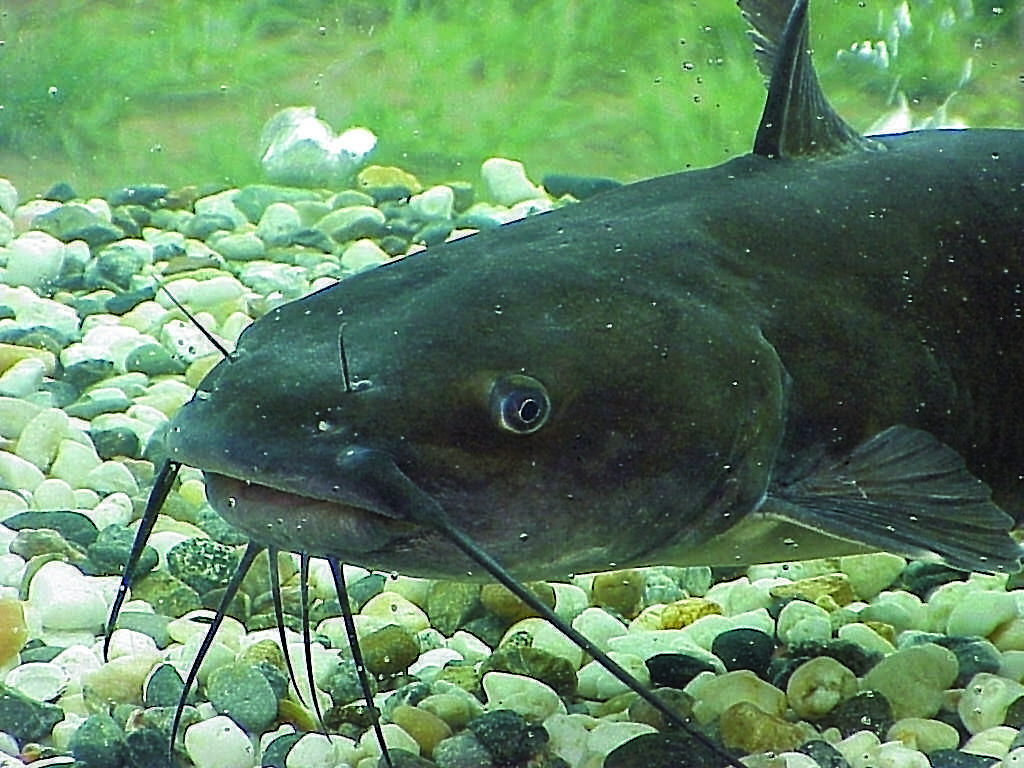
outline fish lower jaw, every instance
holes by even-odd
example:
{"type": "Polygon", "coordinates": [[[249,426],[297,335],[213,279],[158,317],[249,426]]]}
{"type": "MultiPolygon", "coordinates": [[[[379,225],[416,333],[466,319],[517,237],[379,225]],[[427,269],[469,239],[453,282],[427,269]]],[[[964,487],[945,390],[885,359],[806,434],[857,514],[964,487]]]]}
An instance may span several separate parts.
{"type": "Polygon", "coordinates": [[[330,500],[306,496],[217,473],[205,472],[208,501],[225,520],[257,542],[287,551],[307,553],[313,555],[351,558],[353,554],[376,551],[398,537],[407,536],[414,527],[364,508],[330,500]]]}

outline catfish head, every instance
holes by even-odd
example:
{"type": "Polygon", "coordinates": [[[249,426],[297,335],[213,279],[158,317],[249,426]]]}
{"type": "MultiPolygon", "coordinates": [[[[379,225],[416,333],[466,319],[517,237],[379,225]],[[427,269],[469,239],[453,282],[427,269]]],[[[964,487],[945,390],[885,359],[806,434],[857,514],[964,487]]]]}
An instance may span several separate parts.
{"type": "MultiPolygon", "coordinates": [[[[666,552],[695,549],[756,508],[764,496],[782,432],[785,371],[754,323],[738,323],[707,297],[699,259],[692,260],[694,275],[680,283],[679,261],[643,253],[643,244],[592,218],[595,214],[570,207],[447,244],[358,275],[267,313],[241,335],[235,353],[215,367],[169,425],[164,446],[170,458],[205,470],[209,501],[227,520],[261,543],[410,575],[442,577],[471,576],[472,564],[424,519],[439,514],[518,575],[543,578],[658,561],[666,552]]],[[[699,243],[679,243],[679,248],[701,249],[699,243]]]]}

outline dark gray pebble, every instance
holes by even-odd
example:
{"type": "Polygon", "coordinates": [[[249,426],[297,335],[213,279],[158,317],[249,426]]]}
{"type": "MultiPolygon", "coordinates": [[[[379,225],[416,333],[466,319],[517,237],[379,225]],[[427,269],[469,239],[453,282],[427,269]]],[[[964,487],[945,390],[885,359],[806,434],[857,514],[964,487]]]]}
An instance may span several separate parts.
{"type": "Polygon", "coordinates": [[[46,350],[58,355],[72,340],[56,329],[38,324],[37,326],[4,329],[0,336],[0,341],[18,346],[30,347],[46,350]]]}
{"type": "Polygon", "coordinates": [[[151,673],[146,682],[143,701],[146,707],[177,707],[184,687],[183,679],[175,667],[166,663],[160,665],[151,673]]]}
{"type": "Polygon", "coordinates": [[[195,538],[179,542],[166,553],[167,566],[169,573],[179,579],[200,594],[226,586],[238,563],[238,556],[233,549],[212,540],[195,538]]]}
{"type": "Polygon", "coordinates": [[[214,540],[228,546],[237,546],[248,543],[248,537],[238,529],[232,526],[218,513],[212,507],[206,506],[199,510],[193,523],[214,540]]]}
{"type": "Polygon", "coordinates": [[[142,228],[148,224],[149,217],[147,214],[145,222],[140,222],[123,207],[113,209],[111,213],[112,224],[121,230],[128,237],[140,237],[142,233],[142,228]]]}
{"type": "Polygon", "coordinates": [[[771,636],[759,630],[750,628],[737,628],[724,631],[716,636],[712,643],[711,652],[722,661],[727,671],[750,670],[760,677],[764,676],[772,659],[776,644],[771,636]]]}
{"type": "Polygon", "coordinates": [[[168,755],[168,736],[161,731],[151,728],[140,728],[126,734],[125,764],[134,768],[142,767],[149,768],[172,768],[171,759],[168,755]]]}
{"type": "Polygon", "coordinates": [[[412,191],[407,187],[400,185],[389,185],[385,186],[376,186],[363,188],[361,191],[370,196],[374,201],[378,205],[384,202],[394,201],[407,199],[412,195],[412,191]]]}
{"type": "Polygon", "coordinates": [[[41,383],[36,392],[48,394],[48,402],[50,406],[60,408],[65,408],[75,402],[79,395],[79,390],[68,382],[53,380],[48,380],[41,383]]]}
{"type": "Polygon", "coordinates": [[[286,768],[286,763],[287,755],[295,744],[305,734],[299,733],[291,733],[282,735],[276,738],[268,744],[261,757],[261,768],[286,768]]]}
{"type": "Polygon", "coordinates": [[[542,179],[542,185],[552,197],[557,198],[567,194],[582,200],[602,192],[618,188],[624,184],[620,181],[605,177],[596,177],[578,176],[566,174],[547,174],[542,179]]]}
{"type": "Polygon", "coordinates": [[[452,190],[453,194],[453,209],[457,212],[463,212],[473,205],[475,201],[475,191],[473,186],[470,182],[464,181],[454,181],[447,184],[452,190]]]}
{"type": "Polygon", "coordinates": [[[107,299],[105,303],[105,308],[108,313],[116,315],[122,315],[130,311],[140,304],[153,299],[157,293],[157,289],[154,284],[150,284],[133,291],[123,291],[107,299]]]}
{"type": "Polygon", "coordinates": [[[495,710],[475,718],[468,723],[467,727],[487,750],[495,762],[501,765],[522,763],[526,761],[545,747],[549,739],[548,733],[541,725],[527,722],[522,716],[511,710],[495,710]]]}
{"type": "Polygon", "coordinates": [[[225,231],[230,232],[235,229],[235,222],[229,215],[214,213],[205,213],[196,215],[187,221],[181,229],[182,234],[188,237],[202,240],[206,240],[216,232],[225,231]]]}
{"type": "Polygon", "coordinates": [[[366,602],[384,591],[387,579],[383,574],[374,573],[366,576],[347,586],[347,593],[354,612],[358,613],[366,602]]]}
{"type": "Polygon", "coordinates": [[[931,752],[926,755],[932,768],[990,768],[999,764],[999,760],[991,757],[967,753],[954,749],[944,749],[931,752]]]}
{"type": "Polygon", "coordinates": [[[0,319],[16,319],[17,313],[15,309],[9,305],[5,304],[0,304],[0,319]]]}
{"type": "Polygon", "coordinates": [[[118,427],[104,430],[90,430],[89,433],[99,457],[104,460],[120,457],[141,458],[142,454],[142,446],[138,435],[128,427],[118,427]]]}
{"type": "MultiPolygon", "coordinates": [[[[327,677],[324,688],[336,706],[343,706],[363,699],[363,692],[360,685],[354,661],[350,658],[341,657],[327,677]]],[[[371,689],[375,694],[377,687],[373,676],[367,676],[371,689]]]]}
{"type": "Polygon", "coordinates": [[[384,252],[391,256],[398,256],[403,254],[407,251],[411,241],[410,238],[394,234],[390,234],[381,238],[378,244],[384,252]]]}
{"type": "Polygon", "coordinates": [[[85,286],[93,289],[106,288],[115,291],[128,291],[132,278],[147,265],[149,258],[143,250],[127,244],[118,244],[104,249],[86,267],[84,275],[85,286]]]}
{"type": "Polygon", "coordinates": [[[258,734],[267,728],[277,715],[278,701],[272,686],[262,672],[249,664],[235,662],[219,667],[210,674],[206,687],[206,694],[217,711],[228,716],[247,731],[258,734]]]}
{"type": "Polygon", "coordinates": [[[79,768],[118,768],[123,765],[126,754],[126,744],[124,732],[110,716],[105,714],[96,714],[88,717],[79,727],[70,740],[69,748],[79,768]]]}
{"type": "Polygon", "coordinates": [[[844,739],[860,730],[868,730],[883,738],[894,722],[891,705],[884,696],[874,691],[863,691],[842,702],[817,723],[821,730],[831,727],[837,728],[844,739]]]}
{"type": "Polygon", "coordinates": [[[96,212],[80,203],[72,203],[57,207],[49,211],[36,215],[32,220],[32,227],[43,231],[65,242],[76,239],[70,236],[76,232],[102,223],[102,220],[96,212]]]}
{"type": "MultiPolygon", "coordinates": [[[[416,754],[403,749],[390,749],[389,754],[391,768],[436,768],[438,764],[416,754]]],[[[388,768],[388,763],[382,755],[377,764],[377,768],[388,768]]]]}
{"type": "MultiPolygon", "coordinates": [[[[86,548],[86,553],[92,566],[91,575],[104,576],[119,575],[131,551],[135,535],[128,527],[121,524],[112,524],[99,531],[95,541],[86,548]]],[[[157,566],[158,558],[156,551],[148,545],[143,551],[135,570],[137,576],[145,575],[157,566]]]]}
{"type": "Polygon", "coordinates": [[[819,768],[850,768],[849,764],[843,756],[834,746],[823,740],[815,740],[804,743],[796,751],[807,755],[813,759],[818,764],[819,768]]]}
{"type": "Polygon", "coordinates": [[[430,685],[418,680],[402,686],[394,691],[384,702],[383,713],[386,717],[389,717],[394,708],[401,705],[415,706],[432,693],[430,685]]]}
{"type": "Polygon", "coordinates": [[[318,229],[310,228],[304,228],[293,234],[291,239],[293,244],[318,250],[327,253],[332,253],[336,248],[336,244],[324,233],[318,229]]]}
{"type": "Polygon", "coordinates": [[[57,510],[40,511],[30,510],[14,514],[2,521],[4,525],[14,531],[29,530],[47,528],[55,530],[66,540],[84,548],[92,544],[96,539],[99,533],[94,523],[83,514],[75,511],[57,510]]]}
{"type": "Polygon", "coordinates": [[[120,228],[111,223],[97,223],[78,229],[68,230],[63,236],[68,240],[83,240],[92,249],[113,243],[123,238],[125,234],[120,228]]]}
{"type": "Polygon", "coordinates": [[[464,229],[469,229],[484,230],[496,228],[503,223],[490,215],[486,214],[469,212],[458,216],[455,223],[457,228],[464,229]]]}
{"type": "Polygon", "coordinates": [[[649,672],[652,685],[678,689],[682,689],[694,679],[701,672],[715,672],[715,668],[704,660],[681,653],[661,653],[648,658],[645,663],[649,672]]]}
{"type": "Polygon", "coordinates": [[[113,375],[114,371],[114,363],[108,360],[98,359],[89,359],[74,363],[64,368],[59,374],[59,378],[75,386],[79,391],[83,391],[90,386],[113,375]]]}
{"type": "Polygon", "coordinates": [[[905,589],[925,601],[930,593],[937,587],[950,582],[964,579],[966,575],[963,571],[938,563],[929,562],[921,560],[914,560],[909,562],[901,575],[900,579],[905,589]]]}
{"type": "Polygon", "coordinates": [[[723,761],[704,745],[696,741],[689,735],[675,732],[643,734],[624,743],[607,755],[603,763],[603,768],[719,768],[723,761]]]}
{"type": "Polygon", "coordinates": [[[438,743],[435,747],[432,756],[437,765],[443,768],[494,768],[497,764],[488,750],[471,731],[463,731],[438,743]]]}
{"type": "Polygon", "coordinates": [[[119,389],[108,388],[103,391],[93,392],[87,392],[65,408],[67,415],[90,420],[103,413],[109,413],[124,412],[131,406],[132,402],[129,395],[119,389]]]}
{"type": "Polygon", "coordinates": [[[47,662],[51,661],[65,649],[59,646],[51,646],[32,643],[41,643],[37,640],[30,640],[18,655],[22,664],[33,662],[47,662]]]}
{"type": "Polygon", "coordinates": [[[107,197],[107,202],[112,206],[131,204],[141,205],[150,208],[162,206],[170,190],[168,186],[160,184],[141,184],[143,185],[126,186],[112,192],[107,197]]]}
{"type": "Polygon", "coordinates": [[[42,199],[56,201],[64,203],[76,198],[75,192],[71,184],[65,181],[61,181],[54,184],[42,195],[42,199]]]}
{"type": "Polygon", "coordinates": [[[428,225],[419,230],[412,238],[413,242],[420,243],[429,247],[441,244],[445,242],[455,227],[452,222],[437,222],[428,225]]]}

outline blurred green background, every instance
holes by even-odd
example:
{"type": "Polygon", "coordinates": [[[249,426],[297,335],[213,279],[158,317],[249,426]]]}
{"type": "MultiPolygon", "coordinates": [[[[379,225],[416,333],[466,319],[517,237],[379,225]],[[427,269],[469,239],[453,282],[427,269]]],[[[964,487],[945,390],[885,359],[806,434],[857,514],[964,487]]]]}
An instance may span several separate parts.
{"type": "MultiPolygon", "coordinates": [[[[43,192],[56,181],[69,181],[81,195],[101,194],[127,183],[237,185],[260,180],[258,141],[262,124],[280,107],[310,104],[337,130],[363,124],[380,138],[373,162],[401,165],[429,181],[475,178],[480,161],[495,154],[520,159],[534,179],[550,171],[611,176],[627,180],[716,162],[749,149],[763,99],[763,88],[739,12],[731,0],[512,0],[250,0],[242,2],[219,0],[57,0],[43,3],[13,0],[0,9],[0,174],[14,182],[24,197],[43,192]]],[[[1024,0],[936,0],[904,3],[891,0],[812,0],[812,42],[822,83],[838,111],[864,131],[888,114],[919,124],[936,115],[973,126],[1024,126],[1024,0]]]]}

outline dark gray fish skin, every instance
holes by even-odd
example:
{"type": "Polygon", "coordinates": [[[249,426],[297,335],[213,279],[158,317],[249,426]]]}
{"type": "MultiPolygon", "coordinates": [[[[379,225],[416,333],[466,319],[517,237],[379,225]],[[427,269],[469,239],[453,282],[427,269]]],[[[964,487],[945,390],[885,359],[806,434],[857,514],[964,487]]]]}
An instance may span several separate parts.
{"type": "Polygon", "coordinates": [[[1012,523],[988,498],[987,482],[1004,508],[1020,515],[1024,489],[1024,131],[1008,130],[923,131],[852,142],[838,117],[827,137],[812,131],[822,103],[805,48],[789,41],[793,67],[784,85],[773,84],[755,153],[718,166],[635,183],[566,208],[446,244],[364,273],[269,313],[244,332],[232,360],[219,363],[169,425],[163,446],[170,459],[204,469],[211,503],[232,523],[262,543],[422,577],[464,577],[474,566],[440,534],[421,524],[423,504],[431,504],[517,576],[538,579],[625,565],[751,562],[848,553],[886,546],[912,555],[933,552],[964,568],[1015,569],[1019,549],[1006,532],[1012,523]],[[782,89],[787,107],[771,109],[782,89]]]}

